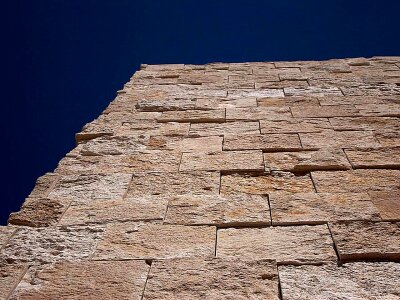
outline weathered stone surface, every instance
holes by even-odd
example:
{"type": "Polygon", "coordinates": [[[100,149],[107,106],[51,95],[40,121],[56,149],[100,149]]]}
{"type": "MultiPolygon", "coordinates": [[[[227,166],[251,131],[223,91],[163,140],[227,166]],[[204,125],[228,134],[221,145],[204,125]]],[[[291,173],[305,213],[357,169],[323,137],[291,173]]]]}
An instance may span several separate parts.
{"type": "Polygon", "coordinates": [[[217,99],[213,98],[203,98],[197,99],[196,104],[196,109],[208,110],[211,109],[232,108],[251,107],[255,107],[257,106],[257,102],[256,97],[249,97],[245,98],[221,98],[217,99]]]}
{"type": "Polygon", "coordinates": [[[339,96],[343,95],[340,89],[336,87],[321,87],[311,86],[313,87],[301,88],[295,88],[287,87],[289,88],[284,88],[284,92],[285,96],[317,96],[321,97],[333,95],[339,96]]]}
{"type": "Polygon", "coordinates": [[[185,257],[213,257],[215,249],[216,228],[211,226],[190,226],[174,225],[142,224],[138,223],[134,224],[124,223],[118,224],[108,224],[103,237],[97,246],[94,259],[107,260],[146,259],[163,259],[185,257]]]}
{"type": "Polygon", "coordinates": [[[321,171],[311,172],[312,176],[317,192],[339,193],[348,192],[358,192],[381,191],[396,191],[400,190],[400,181],[399,183],[400,174],[400,170],[382,170],[360,169],[361,170],[328,172],[321,171]]]}
{"type": "Polygon", "coordinates": [[[260,90],[252,89],[239,89],[233,90],[235,89],[231,89],[229,90],[228,91],[228,97],[258,97],[256,98],[265,97],[284,97],[285,95],[282,89],[258,89],[260,90]]]}
{"type": "Polygon", "coordinates": [[[46,173],[46,174],[38,178],[35,185],[34,189],[30,192],[29,198],[42,197],[46,197],[50,191],[51,189],[55,184],[59,176],[58,174],[50,173],[46,173]]]}
{"type": "Polygon", "coordinates": [[[275,192],[268,195],[271,207],[272,223],[274,225],[307,224],[318,224],[325,223],[329,221],[362,220],[380,220],[380,216],[379,212],[372,202],[367,193],[339,193],[335,194],[323,193],[294,193],[275,192]]]}
{"type": "Polygon", "coordinates": [[[196,170],[211,171],[236,172],[263,172],[264,168],[263,155],[261,150],[251,150],[247,151],[226,151],[206,153],[183,153],[179,169],[181,171],[192,171],[196,170]]]}
{"type": "Polygon", "coordinates": [[[379,116],[396,117],[400,117],[400,103],[391,103],[389,104],[368,104],[356,105],[356,108],[360,111],[360,115],[365,116],[379,116]]]}
{"type": "Polygon", "coordinates": [[[187,122],[194,123],[218,123],[225,122],[225,109],[218,109],[216,110],[197,110],[175,111],[170,111],[164,112],[158,119],[157,117],[158,122],[178,122],[189,123],[187,122]]]}
{"type": "Polygon", "coordinates": [[[99,163],[102,157],[98,156],[84,156],[79,155],[75,156],[68,156],[59,161],[57,168],[53,171],[59,175],[85,174],[89,174],[101,172],[99,169],[99,163]]]}
{"type": "Polygon", "coordinates": [[[393,221],[400,221],[400,191],[369,191],[369,194],[375,206],[378,210],[382,219],[382,220],[393,221]]]}
{"type": "Polygon", "coordinates": [[[334,117],[338,117],[349,116],[353,117],[359,115],[359,110],[355,106],[351,105],[334,105],[332,106],[301,106],[291,107],[291,110],[294,117],[303,118],[315,118],[334,117]]]}
{"type": "Polygon", "coordinates": [[[247,193],[250,194],[267,194],[274,191],[284,191],[296,193],[299,192],[311,192],[314,190],[312,181],[309,175],[299,176],[295,176],[290,173],[283,173],[276,173],[269,175],[258,176],[242,175],[223,175],[221,178],[221,194],[247,193]]]}
{"type": "Polygon", "coordinates": [[[132,181],[127,194],[129,196],[136,197],[146,195],[158,195],[165,194],[174,195],[185,194],[189,192],[196,194],[218,194],[220,182],[220,176],[218,172],[208,172],[198,171],[196,172],[185,172],[143,173],[137,173],[133,174],[132,181]]]}
{"type": "Polygon", "coordinates": [[[22,277],[23,277],[27,267],[23,265],[8,264],[8,263],[0,259],[0,299],[4,300],[9,299],[9,296],[22,277]]]}
{"type": "Polygon", "coordinates": [[[0,250],[4,247],[7,242],[11,237],[13,233],[14,233],[16,229],[14,227],[8,226],[0,226],[0,250]]]}
{"type": "Polygon", "coordinates": [[[394,148],[374,148],[370,149],[366,148],[354,149],[345,149],[346,155],[354,168],[384,168],[388,169],[393,168],[400,168],[400,147],[396,147],[394,148]]]}
{"type": "Polygon", "coordinates": [[[146,149],[146,147],[148,140],[148,136],[114,136],[110,137],[106,136],[93,139],[82,145],[82,149],[80,151],[80,155],[86,155],[90,156],[95,155],[112,155],[131,154],[137,151],[146,149]]]}
{"type": "Polygon", "coordinates": [[[258,122],[231,122],[227,123],[223,123],[219,124],[215,123],[203,124],[192,124],[190,128],[190,136],[211,136],[215,135],[238,134],[256,134],[260,133],[259,124],[258,122]]]}
{"type": "Polygon", "coordinates": [[[336,117],[334,118],[330,118],[329,120],[335,130],[379,130],[400,131],[400,122],[398,118],[384,117],[365,117],[343,118],[336,117]]]}
{"type": "Polygon", "coordinates": [[[278,89],[279,88],[286,88],[290,87],[295,88],[305,88],[309,87],[307,80],[282,80],[280,81],[274,81],[276,82],[267,81],[258,83],[257,81],[255,84],[255,89],[274,88],[278,89]]]}
{"type": "Polygon", "coordinates": [[[302,107],[303,106],[315,106],[319,105],[319,103],[318,98],[314,97],[284,97],[282,98],[261,98],[257,99],[257,102],[258,106],[263,107],[291,107],[298,106],[302,107]]]}
{"type": "Polygon", "coordinates": [[[120,173],[121,174],[112,174],[74,175],[62,176],[48,197],[57,199],[62,198],[71,199],[79,201],[94,200],[117,200],[122,198],[128,188],[132,175],[120,173]]]}
{"type": "Polygon", "coordinates": [[[275,262],[266,260],[245,261],[225,258],[223,259],[215,258],[206,260],[194,259],[175,259],[160,261],[156,261],[152,264],[143,299],[185,299],[189,300],[198,299],[220,300],[225,299],[236,299],[240,300],[251,299],[266,299],[279,300],[278,281],[278,276],[275,262]]]}
{"type": "Polygon", "coordinates": [[[324,148],[317,151],[286,152],[264,153],[264,160],[266,169],[277,171],[306,172],[318,170],[345,170],[352,169],[343,151],[339,149],[324,148]]]}
{"type": "Polygon", "coordinates": [[[336,97],[334,96],[330,96],[328,97],[320,97],[319,101],[322,106],[331,105],[357,105],[382,104],[386,104],[395,103],[396,101],[396,96],[385,96],[381,97],[377,96],[340,96],[336,97]]]}
{"type": "Polygon", "coordinates": [[[72,261],[89,259],[93,253],[97,243],[102,233],[102,228],[98,227],[88,227],[54,227],[32,228],[27,227],[19,228],[2,250],[2,257],[10,262],[29,262],[33,264],[39,264],[50,263],[63,260],[72,261]]]}
{"type": "Polygon", "coordinates": [[[179,99],[157,100],[152,100],[142,99],[140,100],[139,100],[136,106],[137,109],[143,111],[172,111],[189,110],[194,109],[196,101],[195,99],[179,99]]]}
{"type": "Polygon", "coordinates": [[[152,149],[165,150],[171,150],[183,152],[192,152],[196,153],[203,152],[213,152],[222,151],[222,144],[223,138],[219,136],[193,137],[185,138],[181,137],[152,136],[151,136],[148,143],[148,148],[154,150],[152,149]]]}
{"type": "Polygon", "coordinates": [[[169,201],[167,213],[164,222],[167,224],[196,225],[238,226],[265,225],[270,225],[270,216],[268,199],[259,195],[237,194],[227,196],[213,195],[189,195],[175,196],[169,201]]]}
{"type": "Polygon", "coordinates": [[[139,120],[141,121],[125,123],[124,122],[115,135],[121,136],[125,135],[130,136],[162,135],[171,136],[183,136],[189,134],[190,123],[180,123],[176,122],[162,123],[158,123],[154,120],[148,121],[139,120]]]}
{"type": "Polygon", "coordinates": [[[384,262],[364,263],[350,263],[339,267],[333,264],[318,266],[305,265],[303,266],[278,266],[283,300],[296,300],[300,299],[304,300],[327,299],[383,299],[399,299],[400,291],[400,280],[398,275],[400,271],[400,264],[384,262]]]}
{"type": "Polygon", "coordinates": [[[92,122],[87,124],[83,127],[82,131],[80,132],[75,135],[76,142],[80,142],[92,139],[97,137],[104,136],[110,136],[117,132],[117,131],[121,126],[122,123],[116,122],[107,122],[99,120],[96,120],[92,122]]]}
{"type": "Polygon", "coordinates": [[[318,225],[316,226],[303,226],[271,227],[265,228],[219,229],[217,237],[217,257],[239,257],[245,259],[275,259],[280,264],[317,264],[336,260],[333,244],[327,225],[318,225]]]}
{"type": "Polygon", "coordinates": [[[232,135],[233,134],[224,136],[223,150],[252,150],[257,149],[265,151],[297,151],[302,150],[300,140],[297,134],[238,134],[232,135]]]}
{"type": "Polygon", "coordinates": [[[143,261],[116,261],[112,262],[104,261],[87,261],[85,262],[64,262],[46,266],[35,272],[28,272],[24,277],[22,282],[17,286],[10,299],[77,299],[113,299],[117,300],[130,299],[140,299],[146,282],[148,271],[150,267],[143,261]]]}
{"type": "Polygon", "coordinates": [[[386,147],[400,147],[400,131],[376,131],[374,134],[377,140],[380,144],[381,146],[386,147]]]}
{"type": "Polygon", "coordinates": [[[248,108],[226,108],[226,121],[254,121],[263,119],[270,120],[280,119],[285,118],[289,118],[292,116],[289,107],[252,107],[248,108]]]}
{"type": "Polygon", "coordinates": [[[304,148],[314,149],[318,149],[326,147],[340,148],[361,147],[380,147],[380,144],[379,144],[371,131],[342,131],[326,130],[321,132],[315,133],[299,133],[300,139],[302,144],[304,148]]]}
{"type": "Polygon", "coordinates": [[[388,260],[400,260],[400,223],[380,222],[373,222],[357,221],[359,222],[339,223],[333,223],[329,225],[339,256],[340,260],[344,261],[353,260],[379,260],[383,259],[388,260]]]}
{"type": "Polygon", "coordinates": [[[315,132],[320,132],[325,130],[332,129],[332,126],[327,118],[285,118],[287,119],[275,120],[260,120],[260,125],[261,133],[297,133],[304,132],[302,133],[315,132]]]}

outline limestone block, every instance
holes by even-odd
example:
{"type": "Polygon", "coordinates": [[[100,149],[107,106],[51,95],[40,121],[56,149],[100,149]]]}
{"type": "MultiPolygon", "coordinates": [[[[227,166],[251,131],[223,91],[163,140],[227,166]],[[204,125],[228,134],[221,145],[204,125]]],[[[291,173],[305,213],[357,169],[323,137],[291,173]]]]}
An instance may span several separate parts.
{"type": "Polygon", "coordinates": [[[310,86],[306,80],[282,80],[280,81],[273,82],[269,81],[261,82],[256,82],[255,84],[255,88],[258,89],[265,89],[265,88],[269,89],[273,89],[294,88],[306,88],[310,86]]]}
{"type": "Polygon", "coordinates": [[[228,122],[233,121],[255,121],[263,119],[268,120],[272,120],[285,118],[289,118],[292,116],[289,107],[252,107],[248,108],[226,108],[226,119],[228,122]]]}
{"type": "Polygon", "coordinates": [[[352,149],[345,149],[346,155],[354,168],[384,168],[388,169],[393,168],[400,168],[400,147],[394,147],[392,148],[374,148],[370,149],[366,148],[352,149]]]}
{"type": "Polygon", "coordinates": [[[396,221],[400,221],[400,191],[369,191],[369,194],[374,204],[378,210],[382,219],[389,221],[391,220],[396,221]]]}
{"type": "Polygon", "coordinates": [[[141,111],[154,111],[158,112],[167,111],[172,111],[189,110],[194,109],[196,101],[195,99],[178,99],[158,100],[154,100],[142,99],[137,102],[136,108],[141,111]]]}
{"type": "Polygon", "coordinates": [[[220,123],[225,122],[225,109],[217,109],[215,110],[197,110],[175,111],[169,111],[163,112],[161,116],[157,118],[157,122],[166,122],[197,123],[220,123]]]}
{"type": "Polygon", "coordinates": [[[219,136],[193,137],[184,138],[182,137],[153,136],[151,136],[148,142],[147,148],[152,150],[156,149],[161,150],[171,150],[181,152],[192,152],[196,153],[203,152],[213,152],[222,151],[222,144],[223,138],[219,136]]]}
{"type": "MultiPolygon", "coordinates": [[[[322,97],[318,100],[322,106],[331,105],[361,105],[359,106],[374,104],[387,104],[392,103],[397,100],[395,96],[385,96],[381,97],[371,96],[331,96],[329,97],[322,97]]],[[[363,108],[359,107],[357,108],[360,110],[363,108]]]]}
{"type": "Polygon", "coordinates": [[[211,136],[216,135],[239,134],[256,134],[260,133],[259,124],[258,122],[230,122],[226,123],[217,124],[219,123],[199,124],[193,124],[191,125],[189,134],[192,136],[211,136]]]}
{"type": "Polygon", "coordinates": [[[297,151],[302,150],[300,140],[297,134],[234,134],[236,135],[231,134],[229,135],[225,135],[224,139],[223,148],[225,150],[248,150],[257,149],[265,151],[297,151]]]}
{"type": "Polygon", "coordinates": [[[215,249],[216,228],[209,226],[193,226],[169,225],[130,223],[108,224],[103,237],[97,246],[94,259],[99,260],[115,260],[138,259],[163,259],[185,257],[213,257],[215,249]]]}
{"type": "Polygon", "coordinates": [[[132,136],[160,135],[175,136],[183,136],[188,134],[189,132],[190,123],[179,123],[175,122],[165,123],[158,123],[154,120],[147,121],[143,121],[124,123],[122,125],[117,132],[116,135],[121,136],[125,135],[132,136]]]}
{"type": "Polygon", "coordinates": [[[77,143],[88,140],[98,137],[103,136],[111,136],[115,134],[123,122],[107,122],[100,120],[96,120],[92,122],[87,124],[83,127],[82,131],[76,134],[75,137],[77,143]]]}
{"type": "Polygon", "coordinates": [[[89,156],[104,155],[112,155],[131,154],[137,151],[144,150],[148,142],[149,136],[114,136],[110,137],[106,136],[105,137],[101,137],[90,140],[84,144],[82,144],[82,149],[80,150],[80,154],[89,156]]]}
{"type": "Polygon", "coordinates": [[[359,85],[346,87],[342,87],[343,94],[346,96],[384,96],[399,95],[400,93],[400,88],[395,84],[362,84],[364,85],[359,85]]]}
{"type": "Polygon", "coordinates": [[[375,131],[375,133],[374,134],[377,140],[382,147],[400,147],[400,131],[375,131]]]}
{"type": "Polygon", "coordinates": [[[9,299],[9,296],[22,277],[23,277],[25,272],[26,272],[27,266],[15,264],[10,264],[4,261],[5,260],[0,260],[0,299],[4,300],[9,299]]]}
{"type": "Polygon", "coordinates": [[[400,223],[380,222],[375,222],[357,221],[359,222],[337,223],[330,223],[329,225],[339,256],[340,260],[344,261],[355,260],[400,260],[400,223]]]}
{"type": "Polygon", "coordinates": [[[311,86],[313,87],[299,88],[293,88],[289,87],[285,88],[284,89],[285,96],[317,96],[321,97],[334,95],[341,96],[342,94],[341,90],[339,88],[335,87],[325,87],[311,86]]]}
{"type": "Polygon", "coordinates": [[[353,105],[333,105],[331,106],[301,106],[291,107],[291,112],[292,110],[293,117],[304,118],[317,118],[334,117],[359,116],[359,110],[353,105]]]}
{"type": "Polygon", "coordinates": [[[318,98],[314,97],[284,97],[280,98],[261,98],[257,99],[257,103],[259,107],[290,107],[301,106],[299,107],[308,106],[315,106],[319,105],[319,103],[318,98]]]}
{"type": "MultiPolygon", "coordinates": [[[[102,172],[99,168],[100,156],[84,156],[78,155],[76,156],[67,156],[60,160],[54,172],[60,175],[85,174],[89,174],[102,172]]],[[[106,172],[109,170],[105,170],[106,172]]]]}
{"type": "Polygon", "coordinates": [[[0,226],[0,249],[2,249],[15,231],[16,229],[15,227],[7,226],[0,226]]]}
{"type": "Polygon", "coordinates": [[[46,173],[46,174],[38,178],[35,185],[34,189],[30,192],[29,198],[42,197],[46,197],[57,180],[59,176],[58,174],[50,173],[46,173]]]}
{"type": "Polygon", "coordinates": [[[400,122],[398,118],[386,117],[360,117],[348,118],[337,117],[328,119],[332,125],[334,130],[342,131],[343,130],[382,130],[386,131],[395,132],[400,131],[400,122]]]}
{"type": "Polygon", "coordinates": [[[377,116],[396,117],[400,117],[400,104],[398,103],[392,103],[388,104],[370,104],[356,105],[356,108],[359,109],[361,115],[364,116],[377,116]]]}
{"type": "Polygon", "coordinates": [[[259,90],[253,89],[232,89],[228,90],[228,97],[258,97],[256,98],[265,97],[284,97],[285,95],[282,89],[257,89],[259,90]]]}
{"type": "Polygon", "coordinates": [[[203,98],[197,99],[196,104],[196,109],[203,110],[209,110],[227,108],[232,108],[251,107],[255,107],[257,106],[257,102],[256,97],[249,97],[247,98],[222,98],[218,99],[212,98],[203,98]]]}
{"type": "Polygon", "coordinates": [[[327,118],[286,118],[279,120],[260,120],[260,128],[262,134],[267,133],[297,133],[320,132],[325,130],[332,129],[332,126],[327,118]]]}
{"type": "Polygon", "coordinates": [[[318,225],[316,226],[298,226],[278,227],[256,228],[245,228],[237,229],[233,228],[225,229],[219,229],[217,236],[217,257],[237,257],[243,259],[275,259],[278,264],[315,264],[324,263],[336,260],[336,255],[333,247],[333,243],[327,225],[318,225]]]}

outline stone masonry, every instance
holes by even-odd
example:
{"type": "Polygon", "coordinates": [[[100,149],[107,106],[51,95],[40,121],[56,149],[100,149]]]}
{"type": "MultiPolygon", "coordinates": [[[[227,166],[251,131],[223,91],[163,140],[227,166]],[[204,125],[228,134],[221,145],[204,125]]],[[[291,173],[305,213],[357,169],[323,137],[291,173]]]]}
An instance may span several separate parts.
{"type": "Polygon", "coordinates": [[[143,65],[98,118],[84,127],[76,136],[77,146],[62,159],[54,172],[41,176],[19,212],[10,214],[9,224],[0,228],[0,299],[216,299],[333,300],[356,299],[392,300],[400,298],[400,57],[375,57],[319,61],[240,63],[213,63],[205,65],[143,65]]]}

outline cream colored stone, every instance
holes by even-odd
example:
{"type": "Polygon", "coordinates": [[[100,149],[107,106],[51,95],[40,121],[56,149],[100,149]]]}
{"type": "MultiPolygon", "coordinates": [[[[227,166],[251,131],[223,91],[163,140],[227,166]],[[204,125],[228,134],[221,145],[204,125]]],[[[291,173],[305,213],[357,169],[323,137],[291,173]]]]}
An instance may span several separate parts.
{"type": "Polygon", "coordinates": [[[175,111],[169,111],[163,112],[163,114],[159,117],[157,119],[158,122],[166,122],[199,123],[220,123],[225,122],[225,109],[219,109],[215,110],[197,110],[175,111]]]}
{"type": "Polygon", "coordinates": [[[219,229],[217,235],[217,257],[237,257],[243,259],[275,259],[278,264],[317,264],[335,261],[336,257],[331,237],[327,225],[318,225],[316,226],[296,226],[280,227],[228,229],[219,229]]]}
{"type": "Polygon", "coordinates": [[[382,219],[382,220],[393,221],[400,221],[400,191],[369,191],[369,194],[374,204],[378,210],[382,219]]]}
{"type": "Polygon", "coordinates": [[[115,260],[138,259],[162,259],[186,257],[213,257],[215,249],[216,228],[209,226],[188,226],[174,225],[142,224],[138,223],[134,224],[124,223],[107,225],[106,230],[103,237],[97,246],[94,259],[99,260],[115,260]]]}
{"type": "Polygon", "coordinates": [[[231,108],[250,107],[257,107],[257,104],[256,97],[249,97],[247,98],[222,98],[218,99],[212,98],[203,98],[197,99],[196,104],[196,109],[208,110],[211,109],[231,108]]]}
{"type": "Polygon", "coordinates": [[[260,134],[259,123],[257,122],[230,122],[228,123],[223,123],[219,124],[215,123],[203,124],[193,124],[191,125],[189,134],[192,136],[211,136],[216,135],[239,134],[260,134]]]}
{"type": "Polygon", "coordinates": [[[281,133],[299,133],[316,132],[320,132],[325,130],[332,129],[332,126],[327,118],[286,118],[279,120],[260,120],[260,128],[262,134],[269,133],[274,133],[272,134],[281,133]]]}
{"type": "Polygon", "coordinates": [[[223,150],[252,150],[257,149],[265,151],[297,151],[302,150],[300,140],[297,134],[233,134],[225,135],[223,145],[223,150]]]}
{"type": "Polygon", "coordinates": [[[222,151],[222,144],[223,138],[219,136],[193,137],[185,138],[181,137],[152,136],[151,136],[148,143],[148,148],[152,150],[156,149],[161,150],[170,150],[182,152],[191,152],[195,153],[204,152],[213,152],[222,151]]]}
{"type": "Polygon", "coordinates": [[[282,80],[280,81],[273,82],[269,81],[261,82],[256,82],[255,84],[255,88],[258,89],[263,89],[267,88],[271,89],[292,88],[305,88],[309,87],[307,80],[282,80]]]}
{"type": "Polygon", "coordinates": [[[59,177],[59,175],[58,174],[50,173],[46,173],[46,174],[38,178],[35,184],[35,185],[34,189],[30,192],[29,198],[43,197],[46,197],[52,188],[55,184],[59,177]]]}
{"type": "Polygon", "coordinates": [[[388,169],[393,168],[400,168],[400,147],[396,147],[394,148],[374,148],[370,149],[366,148],[354,149],[345,149],[346,155],[354,168],[384,168],[388,169]]]}
{"type": "Polygon", "coordinates": [[[82,144],[82,149],[80,150],[80,154],[89,156],[104,155],[111,155],[132,154],[137,151],[145,150],[148,142],[149,136],[114,136],[110,137],[106,136],[105,137],[101,137],[90,140],[84,144],[82,144]]]}
{"type": "Polygon", "coordinates": [[[303,118],[319,118],[332,117],[355,116],[359,116],[359,110],[355,106],[351,105],[334,105],[332,106],[301,106],[291,107],[291,110],[294,117],[303,118]]]}
{"type": "Polygon", "coordinates": [[[261,89],[263,90],[257,89],[259,90],[253,89],[230,89],[232,90],[228,90],[228,97],[255,97],[259,98],[260,97],[284,97],[285,95],[282,89],[261,89]]]}
{"type": "Polygon", "coordinates": [[[340,89],[336,87],[321,87],[311,86],[313,87],[299,88],[291,88],[289,87],[284,89],[285,96],[316,96],[321,97],[333,95],[339,96],[343,95],[340,89]]]}
{"type": "Polygon", "coordinates": [[[292,116],[289,107],[252,107],[248,108],[226,108],[226,119],[228,122],[235,121],[255,121],[263,119],[268,120],[272,120],[285,118],[289,118],[292,116]]]}
{"type": "Polygon", "coordinates": [[[125,123],[120,127],[116,134],[116,135],[121,136],[125,135],[132,136],[160,135],[175,136],[184,136],[189,133],[190,123],[179,123],[175,122],[165,123],[158,123],[154,120],[149,121],[140,121],[125,123]]]}
{"type": "Polygon", "coordinates": [[[110,136],[114,135],[121,126],[122,122],[107,122],[100,120],[96,120],[92,122],[87,124],[83,127],[82,131],[76,134],[75,136],[76,142],[80,142],[85,141],[102,136],[110,136]]]}

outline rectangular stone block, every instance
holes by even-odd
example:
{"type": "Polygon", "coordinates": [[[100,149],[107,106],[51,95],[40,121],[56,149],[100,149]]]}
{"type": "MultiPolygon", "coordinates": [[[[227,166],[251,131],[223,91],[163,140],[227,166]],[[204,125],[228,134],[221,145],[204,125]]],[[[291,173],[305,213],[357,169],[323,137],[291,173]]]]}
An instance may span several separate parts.
{"type": "Polygon", "coordinates": [[[79,151],[81,155],[91,156],[106,155],[115,155],[132,154],[135,152],[145,150],[148,142],[149,138],[148,136],[106,136],[93,139],[83,144],[81,150],[79,151]]]}
{"type": "Polygon", "coordinates": [[[291,112],[292,110],[293,117],[302,118],[315,118],[338,117],[352,117],[360,115],[359,110],[353,105],[333,105],[331,106],[301,106],[291,107],[291,112]]]}
{"type": "Polygon", "coordinates": [[[284,88],[284,92],[285,96],[307,96],[322,97],[334,95],[338,96],[342,96],[343,95],[340,89],[336,87],[326,87],[310,86],[312,87],[300,88],[295,88],[287,87],[289,88],[284,88]]]}
{"type": "Polygon", "coordinates": [[[223,145],[223,150],[254,150],[256,149],[266,151],[297,151],[302,150],[300,140],[297,134],[237,134],[235,135],[225,135],[223,145]]]}
{"type": "Polygon", "coordinates": [[[323,193],[294,193],[275,192],[268,195],[271,208],[272,221],[272,225],[317,224],[327,223],[329,221],[364,220],[380,220],[380,214],[367,193],[339,193],[335,194],[323,193]]]}
{"type": "Polygon", "coordinates": [[[163,112],[161,116],[157,118],[157,122],[169,122],[192,123],[220,123],[225,122],[225,109],[217,109],[215,110],[197,110],[175,111],[169,111],[163,112]]]}
{"type": "Polygon", "coordinates": [[[369,194],[375,206],[378,210],[382,219],[388,221],[400,221],[400,191],[369,191],[369,194]]]}
{"type": "Polygon", "coordinates": [[[50,173],[46,173],[46,174],[39,177],[36,182],[34,188],[31,192],[28,197],[31,198],[42,197],[46,197],[54,186],[59,177],[59,175],[58,174],[50,173]]]}
{"type": "Polygon", "coordinates": [[[226,108],[226,119],[228,122],[235,121],[255,121],[263,119],[272,120],[292,117],[289,107],[252,107],[248,108],[226,108]]]}
{"type": "Polygon", "coordinates": [[[233,134],[260,134],[259,123],[257,122],[230,122],[228,123],[223,123],[219,124],[215,123],[203,124],[193,124],[191,125],[189,134],[192,136],[209,136],[233,134]]]}
{"type": "Polygon", "coordinates": [[[331,105],[358,105],[383,104],[387,104],[391,103],[395,100],[396,96],[385,96],[381,97],[377,96],[342,96],[334,97],[336,96],[331,96],[329,97],[320,97],[319,101],[322,106],[331,105]]]}
{"type": "Polygon", "coordinates": [[[273,82],[269,81],[261,82],[256,82],[255,84],[255,88],[258,89],[262,89],[269,88],[269,89],[273,88],[277,89],[282,88],[289,88],[287,87],[296,88],[306,88],[310,86],[306,80],[282,80],[280,81],[273,82]]]}
{"type": "Polygon", "coordinates": [[[19,264],[11,264],[4,261],[0,259],[0,299],[4,300],[9,299],[10,294],[11,294],[15,287],[19,282],[26,272],[27,266],[19,264]]]}
{"type": "Polygon", "coordinates": [[[179,136],[184,136],[189,133],[190,123],[180,123],[176,122],[162,123],[158,123],[154,120],[150,120],[146,121],[141,120],[136,122],[123,123],[122,125],[116,133],[116,135],[121,136],[137,136],[156,135],[179,136]]]}
{"type": "Polygon", "coordinates": [[[222,144],[223,138],[219,136],[195,137],[190,137],[186,138],[182,137],[153,136],[152,136],[151,136],[148,143],[148,148],[152,150],[170,150],[180,152],[192,152],[196,153],[207,152],[213,152],[222,151],[222,144]]]}
{"type": "Polygon", "coordinates": [[[284,97],[280,98],[261,98],[257,99],[257,103],[259,107],[288,107],[301,106],[299,107],[308,106],[315,106],[319,105],[319,103],[318,98],[314,97],[284,97]]]}
{"type": "Polygon", "coordinates": [[[346,155],[354,168],[383,168],[387,169],[396,168],[400,168],[400,147],[394,147],[392,148],[375,148],[367,149],[369,148],[349,149],[345,149],[346,155]]]}
{"type": "Polygon", "coordinates": [[[344,261],[359,260],[400,260],[400,223],[380,222],[375,222],[357,221],[359,222],[337,223],[330,223],[329,225],[339,256],[340,260],[344,261]]]}
{"type": "Polygon", "coordinates": [[[269,133],[297,133],[320,132],[326,130],[332,129],[332,126],[327,118],[286,118],[279,120],[260,120],[260,128],[262,134],[269,133]]]}
{"type": "Polygon", "coordinates": [[[190,195],[176,196],[170,199],[164,223],[169,224],[192,225],[215,225],[220,227],[225,226],[243,226],[266,225],[270,225],[270,216],[268,199],[259,195],[234,194],[229,196],[211,195],[190,195]]]}
{"type": "Polygon", "coordinates": [[[217,257],[237,257],[243,259],[275,259],[278,264],[317,264],[329,262],[336,260],[336,255],[333,247],[333,243],[327,225],[319,225],[315,226],[301,226],[279,227],[257,228],[247,228],[237,229],[233,228],[225,229],[219,229],[217,235],[217,257]]]}
{"type": "Polygon", "coordinates": [[[181,171],[193,171],[197,170],[204,171],[220,171],[225,173],[240,172],[263,172],[264,168],[263,155],[261,150],[251,150],[247,151],[226,151],[206,153],[183,153],[179,169],[181,171]]]}
{"type": "Polygon", "coordinates": [[[216,228],[209,226],[194,226],[147,224],[120,223],[107,225],[104,235],[100,242],[98,243],[94,257],[95,260],[115,260],[138,259],[162,259],[186,257],[213,257],[215,249],[216,228]]]}
{"type": "Polygon", "coordinates": [[[209,110],[225,108],[230,108],[253,107],[257,107],[257,102],[256,97],[249,97],[247,98],[222,98],[218,99],[212,98],[201,98],[196,100],[196,109],[203,110],[209,110]]]}
{"type": "Polygon", "coordinates": [[[224,258],[224,259],[215,258],[206,260],[194,259],[175,259],[160,261],[156,261],[152,264],[143,299],[242,299],[264,299],[279,300],[278,277],[275,261],[262,260],[244,261],[224,258]]]}
{"type": "Polygon", "coordinates": [[[284,97],[285,95],[283,91],[283,89],[257,89],[259,90],[253,89],[231,89],[229,90],[228,91],[228,97],[258,97],[256,98],[265,97],[284,97]]]}
{"type": "Polygon", "coordinates": [[[92,122],[85,125],[82,129],[82,131],[76,134],[75,137],[76,142],[78,143],[102,136],[111,136],[115,134],[121,126],[122,122],[107,122],[100,120],[96,120],[92,122]]]}
{"type": "Polygon", "coordinates": [[[192,99],[177,99],[159,100],[155,100],[141,99],[136,103],[136,108],[141,111],[148,111],[152,112],[157,111],[155,112],[171,111],[192,110],[195,106],[196,100],[192,99]]]}
{"type": "Polygon", "coordinates": [[[360,110],[360,115],[365,116],[377,116],[396,117],[400,117],[400,104],[398,103],[390,103],[386,104],[368,104],[356,105],[356,108],[360,110]]]}
{"type": "Polygon", "coordinates": [[[398,118],[384,117],[366,117],[344,118],[337,117],[333,118],[328,119],[332,125],[334,130],[342,131],[345,130],[379,130],[400,131],[400,122],[398,118]]]}

